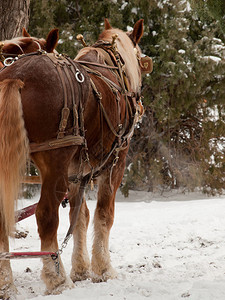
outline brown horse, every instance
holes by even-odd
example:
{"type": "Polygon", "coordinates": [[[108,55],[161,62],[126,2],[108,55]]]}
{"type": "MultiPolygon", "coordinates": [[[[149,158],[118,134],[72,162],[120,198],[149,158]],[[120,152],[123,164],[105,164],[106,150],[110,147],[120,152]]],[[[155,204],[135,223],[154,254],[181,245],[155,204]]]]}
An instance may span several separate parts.
{"type": "Polygon", "coordinates": [[[19,55],[35,52],[39,50],[43,50],[49,53],[53,52],[57,44],[59,37],[58,29],[52,29],[47,36],[46,40],[42,38],[40,39],[33,37],[30,36],[24,27],[22,33],[23,36],[9,40],[1,41],[0,44],[0,67],[1,69],[4,65],[3,63],[5,59],[11,57],[15,57],[19,55]]]}
{"type": "MultiPolygon", "coordinates": [[[[41,196],[36,211],[36,216],[42,251],[58,251],[57,230],[59,222],[58,209],[65,194],[69,188],[71,231],[74,241],[72,259],[71,280],[67,278],[60,258],[59,271],[57,275],[54,261],[49,256],[43,259],[42,277],[47,287],[47,293],[58,293],[64,288],[71,286],[72,281],[82,280],[92,276],[94,281],[104,281],[117,275],[110,263],[109,245],[109,235],[114,219],[114,204],[116,192],[122,180],[129,143],[138,116],[141,85],[141,70],[146,71],[149,63],[142,64],[138,44],[143,34],[143,20],[139,20],[135,25],[132,32],[127,34],[118,29],[111,28],[109,22],[105,19],[105,29],[101,34],[97,43],[91,47],[85,47],[79,53],[75,61],[63,56],[51,54],[25,56],[0,72],[0,187],[0,253],[9,251],[8,235],[12,232],[14,224],[14,200],[17,199],[21,177],[24,173],[24,165],[29,155],[40,171],[42,182],[41,196]],[[93,177],[98,185],[98,199],[94,219],[94,237],[91,263],[89,259],[86,244],[86,234],[89,221],[89,212],[83,194],[84,187],[93,177]]],[[[12,272],[8,261],[0,261],[0,289],[4,298],[14,292],[12,272]]]]}

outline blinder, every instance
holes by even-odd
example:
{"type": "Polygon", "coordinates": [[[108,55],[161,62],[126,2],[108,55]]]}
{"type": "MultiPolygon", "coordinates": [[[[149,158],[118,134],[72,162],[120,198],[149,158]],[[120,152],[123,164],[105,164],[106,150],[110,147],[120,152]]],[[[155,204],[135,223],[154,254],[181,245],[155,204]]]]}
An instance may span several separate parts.
{"type": "Polygon", "coordinates": [[[152,59],[148,56],[143,56],[145,57],[141,57],[139,61],[140,63],[141,71],[142,75],[148,74],[152,72],[153,70],[153,64],[152,59]]]}
{"type": "Polygon", "coordinates": [[[149,56],[145,56],[141,57],[141,55],[138,49],[135,46],[134,51],[140,66],[142,75],[145,75],[151,73],[153,70],[153,64],[152,60],[149,56]]]}

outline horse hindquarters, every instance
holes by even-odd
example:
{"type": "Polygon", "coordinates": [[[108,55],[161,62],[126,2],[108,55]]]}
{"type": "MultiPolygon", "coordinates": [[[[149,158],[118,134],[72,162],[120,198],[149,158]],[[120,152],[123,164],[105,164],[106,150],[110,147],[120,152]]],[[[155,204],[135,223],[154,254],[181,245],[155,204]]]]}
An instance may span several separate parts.
{"type": "MultiPolygon", "coordinates": [[[[23,81],[7,79],[0,83],[0,150],[0,213],[0,252],[9,252],[8,236],[12,233],[15,221],[14,212],[14,201],[17,200],[21,178],[25,169],[26,160],[28,153],[28,142],[22,114],[22,108],[19,90],[23,85],[23,81]]],[[[0,261],[0,296],[6,297],[10,292],[10,290],[14,291],[12,274],[9,262],[4,261],[0,261]]]]}

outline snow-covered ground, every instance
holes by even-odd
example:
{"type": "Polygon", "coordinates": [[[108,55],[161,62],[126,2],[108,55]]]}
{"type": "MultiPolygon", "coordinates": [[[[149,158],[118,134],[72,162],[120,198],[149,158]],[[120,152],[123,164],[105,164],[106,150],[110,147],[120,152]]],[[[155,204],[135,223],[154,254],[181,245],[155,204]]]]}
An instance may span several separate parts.
{"type": "MultiPolygon", "coordinates": [[[[143,192],[132,192],[130,198],[126,199],[119,193],[117,197],[115,220],[110,239],[110,248],[112,264],[118,272],[118,278],[104,283],[94,283],[90,280],[82,281],[75,284],[73,289],[64,291],[61,295],[44,295],[45,287],[40,277],[42,264],[40,259],[13,260],[12,265],[16,286],[18,290],[18,300],[34,299],[39,300],[51,300],[55,299],[72,300],[114,300],[139,300],[148,298],[155,300],[197,299],[208,300],[225,299],[225,196],[217,198],[208,198],[199,194],[179,195],[180,194],[158,196],[154,198],[152,194],[143,192]]],[[[11,251],[34,251],[39,249],[40,245],[34,216],[18,223],[18,229],[29,232],[26,238],[10,240],[11,251]]],[[[60,214],[59,243],[63,240],[68,228],[68,208],[60,208],[60,214]]],[[[70,270],[70,260],[72,249],[72,239],[62,254],[63,263],[69,276],[70,270]]],[[[88,195],[88,202],[92,218],[96,203],[95,192],[88,195]]],[[[92,226],[90,226],[88,234],[88,247],[91,254],[92,226]]],[[[20,200],[19,205],[23,207],[29,205],[38,199],[31,200],[20,200]]]]}

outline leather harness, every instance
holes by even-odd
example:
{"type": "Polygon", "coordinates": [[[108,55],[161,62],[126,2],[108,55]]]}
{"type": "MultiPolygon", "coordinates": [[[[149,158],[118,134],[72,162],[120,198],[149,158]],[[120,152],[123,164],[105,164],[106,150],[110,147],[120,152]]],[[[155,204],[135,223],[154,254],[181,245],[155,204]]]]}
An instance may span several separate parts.
{"type": "MultiPolygon", "coordinates": [[[[110,158],[114,153],[115,157],[111,163],[111,173],[119,158],[118,153],[123,149],[127,148],[129,140],[133,133],[135,125],[139,120],[142,110],[139,109],[142,104],[137,104],[140,99],[140,95],[129,91],[126,76],[122,68],[124,62],[118,52],[112,49],[112,44],[104,41],[100,41],[92,46],[105,53],[103,54],[108,65],[92,62],[79,60],[75,61],[71,59],[67,56],[53,53],[47,53],[43,50],[33,53],[25,54],[12,59],[12,63],[17,60],[26,56],[30,56],[39,54],[47,56],[55,67],[59,76],[62,86],[64,97],[64,107],[62,108],[58,134],[55,139],[41,143],[30,143],[30,153],[55,149],[75,145],[83,147],[85,155],[85,160],[89,165],[91,170],[88,178],[89,180],[98,176],[101,171],[105,168],[110,158]],[[118,120],[119,132],[114,128],[109,118],[101,101],[102,97],[91,78],[89,77],[91,87],[99,104],[100,110],[115,138],[115,140],[110,151],[104,158],[100,165],[94,169],[91,165],[89,160],[87,144],[85,137],[83,110],[82,100],[76,103],[74,86],[73,81],[75,78],[81,86],[80,90],[82,91],[82,84],[84,80],[84,76],[79,68],[85,69],[87,73],[91,73],[100,78],[108,85],[117,98],[118,110],[120,110],[119,97],[118,93],[124,95],[126,103],[125,120],[123,124],[118,120]],[[66,134],[66,130],[70,111],[68,107],[68,94],[72,93],[73,113],[73,123],[72,134],[66,134]],[[120,85],[117,84],[105,76],[100,72],[92,68],[92,66],[111,69],[120,85]],[[129,114],[129,125],[127,119],[129,114]],[[68,92],[68,86],[71,88],[68,92]],[[71,78],[71,73],[74,78],[71,78]],[[66,85],[66,80],[68,84],[66,85]]],[[[75,183],[82,180],[83,176],[74,175],[69,177],[69,182],[75,183]]],[[[119,116],[121,111],[118,111],[119,116]]]]}

